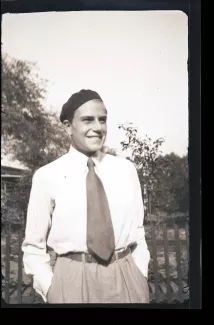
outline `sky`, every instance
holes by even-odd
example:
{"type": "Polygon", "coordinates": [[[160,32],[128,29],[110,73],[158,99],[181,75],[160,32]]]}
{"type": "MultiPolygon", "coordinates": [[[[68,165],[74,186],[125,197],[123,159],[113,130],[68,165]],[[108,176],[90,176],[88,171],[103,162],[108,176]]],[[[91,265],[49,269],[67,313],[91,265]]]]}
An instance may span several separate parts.
{"type": "Polygon", "coordinates": [[[163,154],[174,152],[181,156],[187,153],[188,143],[188,74],[187,70],[188,48],[188,18],[185,13],[178,11],[79,11],[75,12],[55,12],[12,14],[4,14],[2,20],[2,54],[6,53],[10,56],[19,59],[37,63],[39,76],[48,80],[47,97],[45,103],[45,109],[60,114],[62,106],[74,92],[84,89],[91,89],[97,91],[102,98],[108,111],[108,130],[107,145],[116,148],[121,148],[120,143],[124,138],[123,132],[118,129],[118,124],[131,123],[138,128],[138,134],[143,138],[147,135],[153,140],[162,137],[165,141],[162,147],[163,154]]]}

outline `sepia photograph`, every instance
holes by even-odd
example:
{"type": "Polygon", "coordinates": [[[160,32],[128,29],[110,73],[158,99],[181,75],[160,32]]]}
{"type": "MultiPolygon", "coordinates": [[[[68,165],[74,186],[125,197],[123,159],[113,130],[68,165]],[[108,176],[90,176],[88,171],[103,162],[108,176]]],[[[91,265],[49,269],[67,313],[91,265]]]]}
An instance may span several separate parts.
{"type": "Polygon", "coordinates": [[[188,163],[189,145],[188,16],[180,10],[132,11],[92,11],[49,12],[6,14],[2,15],[2,90],[1,177],[1,258],[2,300],[8,304],[110,304],[114,303],[167,304],[189,303],[189,167],[188,163]]]}

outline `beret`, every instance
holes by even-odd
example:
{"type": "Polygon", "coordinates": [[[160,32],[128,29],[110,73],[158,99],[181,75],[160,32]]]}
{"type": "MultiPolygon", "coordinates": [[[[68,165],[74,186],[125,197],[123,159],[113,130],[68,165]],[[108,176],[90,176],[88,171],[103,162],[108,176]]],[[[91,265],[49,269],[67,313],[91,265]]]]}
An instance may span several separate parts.
{"type": "Polygon", "coordinates": [[[63,124],[63,120],[68,119],[73,116],[75,110],[79,108],[80,106],[89,101],[94,99],[98,99],[102,101],[102,100],[99,94],[96,92],[88,89],[88,90],[83,89],[78,92],[73,94],[68,100],[62,107],[61,113],[60,116],[60,120],[63,124]]]}

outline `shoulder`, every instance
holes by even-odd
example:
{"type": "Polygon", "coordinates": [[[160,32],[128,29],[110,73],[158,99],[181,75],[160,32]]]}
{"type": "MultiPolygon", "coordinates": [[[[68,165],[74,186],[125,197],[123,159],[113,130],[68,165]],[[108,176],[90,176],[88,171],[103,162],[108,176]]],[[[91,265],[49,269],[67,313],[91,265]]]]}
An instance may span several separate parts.
{"type": "Polygon", "coordinates": [[[116,168],[123,171],[128,172],[135,172],[136,170],[136,168],[133,162],[130,160],[122,156],[115,156],[108,154],[106,154],[106,161],[111,167],[116,168]]]}
{"type": "Polygon", "coordinates": [[[47,179],[52,176],[55,175],[61,170],[67,159],[67,155],[69,154],[64,154],[64,155],[49,163],[39,168],[34,172],[33,179],[47,179]]]}

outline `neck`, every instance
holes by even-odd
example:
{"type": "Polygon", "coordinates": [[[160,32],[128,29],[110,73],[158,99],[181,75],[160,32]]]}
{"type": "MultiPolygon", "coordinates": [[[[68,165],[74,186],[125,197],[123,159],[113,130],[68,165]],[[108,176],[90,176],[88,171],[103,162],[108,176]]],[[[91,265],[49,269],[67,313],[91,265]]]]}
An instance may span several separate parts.
{"type": "Polygon", "coordinates": [[[72,148],[78,151],[84,155],[88,157],[95,158],[95,160],[99,161],[99,162],[103,159],[105,155],[104,153],[100,151],[90,152],[86,152],[75,147],[75,146],[72,142],[71,144],[71,148],[72,148]]]}

